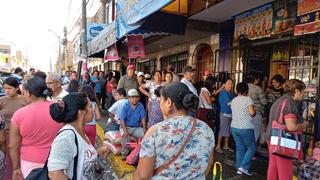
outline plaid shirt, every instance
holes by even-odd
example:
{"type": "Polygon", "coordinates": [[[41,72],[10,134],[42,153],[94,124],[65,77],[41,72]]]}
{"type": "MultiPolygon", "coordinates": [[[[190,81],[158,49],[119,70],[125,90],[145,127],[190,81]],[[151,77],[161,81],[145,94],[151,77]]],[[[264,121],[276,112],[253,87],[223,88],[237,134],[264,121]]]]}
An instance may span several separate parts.
{"type": "Polygon", "coordinates": [[[320,179],[320,161],[317,161],[313,159],[310,159],[310,160],[304,163],[299,166],[299,170],[298,179],[301,180],[309,180],[320,179]]]}

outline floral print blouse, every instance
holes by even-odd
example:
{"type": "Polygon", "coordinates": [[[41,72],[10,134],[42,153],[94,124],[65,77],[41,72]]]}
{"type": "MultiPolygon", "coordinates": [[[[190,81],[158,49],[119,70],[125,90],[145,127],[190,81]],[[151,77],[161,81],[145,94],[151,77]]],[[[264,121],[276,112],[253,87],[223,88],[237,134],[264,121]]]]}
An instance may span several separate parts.
{"type": "MultiPolygon", "coordinates": [[[[189,142],[177,160],[169,166],[169,168],[154,176],[152,179],[205,179],[205,175],[204,173],[208,165],[210,154],[215,145],[215,141],[214,134],[210,127],[206,125],[203,121],[197,120],[196,128],[189,142]]],[[[152,157],[156,158],[154,170],[155,169],[170,161],[173,156],[178,153],[182,145],[186,139],[193,125],[192,117],[186,116],[178,116],[180,117],[168,118],[154,126],[155,130],[153,134],[147,138],[143,139],[140,152],[140,158],[152,157]]]]}

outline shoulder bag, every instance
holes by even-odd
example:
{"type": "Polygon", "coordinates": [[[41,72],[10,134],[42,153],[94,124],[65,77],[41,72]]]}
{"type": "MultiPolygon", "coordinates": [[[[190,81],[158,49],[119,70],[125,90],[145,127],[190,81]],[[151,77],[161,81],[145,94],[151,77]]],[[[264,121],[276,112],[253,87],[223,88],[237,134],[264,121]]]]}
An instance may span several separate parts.
{"type": "Polygon", "coordinates": [[[181,147],[179,151],[176,155],[172,155],[174,156],[166,163],[162,165],[155,169],[154,170],[154,175],[156,175],[160,173],[166,169],[168,169],[170,165],[176,161],[183,151],[185,147],[188,143],[189,142],[194,131],[196,127],[197,121],[198,120],[194,119],[192,120],[193,124],[192,127],[186,139],[181,147]]]}
{"type": "Polygon", "coordinates": [[[298,159],[300,158],[301,146],[301,133],[297,132],[288,131],[283,123],[283,118],[284,120],[283,113],[284,108],[289,100],[285,99],[282,103],[279,115],[277,121],[273,120],[272,123],[271,135],[270,142],[270,151],[274,154],[283,157],[291,159],[298,159]]]}
{"type": "MultiPolygon", "coordinates": [[[[29,174],[25,179],[26,180],[49,180],[48,173],[47,162],[48,164],[48,158],[43,168],[39,168],[32,170],[29,174]]],[[[74,159],[73,176],[72,180],[76,180],[77,178],[77,173],[78,155],[79,152],[78,147],[78,143],[77,136],[74,130],[72,129],[65,129],[61,131],[55,136],[57,136],[61,133],[65,131],[70,130],[75,134],[75,142],[77,149],[77,154],[74,159]]],[[[50,155],[50,150],[49,153],[50,155]]],[[[49,158],[49,155],[48,156],[49,158]]]]}

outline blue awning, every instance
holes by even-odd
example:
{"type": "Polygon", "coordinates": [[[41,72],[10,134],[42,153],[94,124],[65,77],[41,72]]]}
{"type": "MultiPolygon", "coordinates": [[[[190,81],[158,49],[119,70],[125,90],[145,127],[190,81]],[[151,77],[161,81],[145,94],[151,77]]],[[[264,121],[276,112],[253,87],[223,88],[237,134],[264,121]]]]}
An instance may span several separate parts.
{"type": "Polygon", "coordinates": [[[117,38],[120,39],[126,35],[130,32],[136,29],[137,29],[143,25],[145,21],[145,18],[169,4],[175,0],[138,0],[133,1],[123,0],[118,0],[116,4],[117,17],[116,22],[117,31],[116,32],[117,38]]]}

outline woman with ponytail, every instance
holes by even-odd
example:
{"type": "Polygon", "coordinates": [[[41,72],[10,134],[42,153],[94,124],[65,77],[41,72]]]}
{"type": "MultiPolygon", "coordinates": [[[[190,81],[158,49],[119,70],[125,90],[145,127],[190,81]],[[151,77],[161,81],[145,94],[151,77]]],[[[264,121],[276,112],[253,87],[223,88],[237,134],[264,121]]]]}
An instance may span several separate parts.
{"type": "Polygon", "coordinates": [[[43,167],[46,160],[47,159],[51,144],[62,125],[55,122],[51,117],[49,111],[49,106],[53,103],[46,100],[48,96],[52,96],[52,90],[48,88],[44,80],[38,77],[33,77],[23,84],[23,95],[30,104],[22,108],[15,112],[11,120],[9,136],[9,153],[13,170],[12,179],[17,180],[26,178],[30,172],[34,169],[43,167]]]}
{"type": "Polygon", "coordinates": [[[147,132],[141,144],[140,159],[134,179],[204,179],[209,172],[213,163],[214,155],[214,147],[215,143],[213,131],[211,129],[205,122],[196,119],[188,115],[189,110],[194,110],[198,107],[199,101],[198,97],[191,92],[186,85],[180,82],[176,82],[164,86],[161,91],[161,95],[160,106],[165,119],[161,122],[151,127],[147,132]]]}

